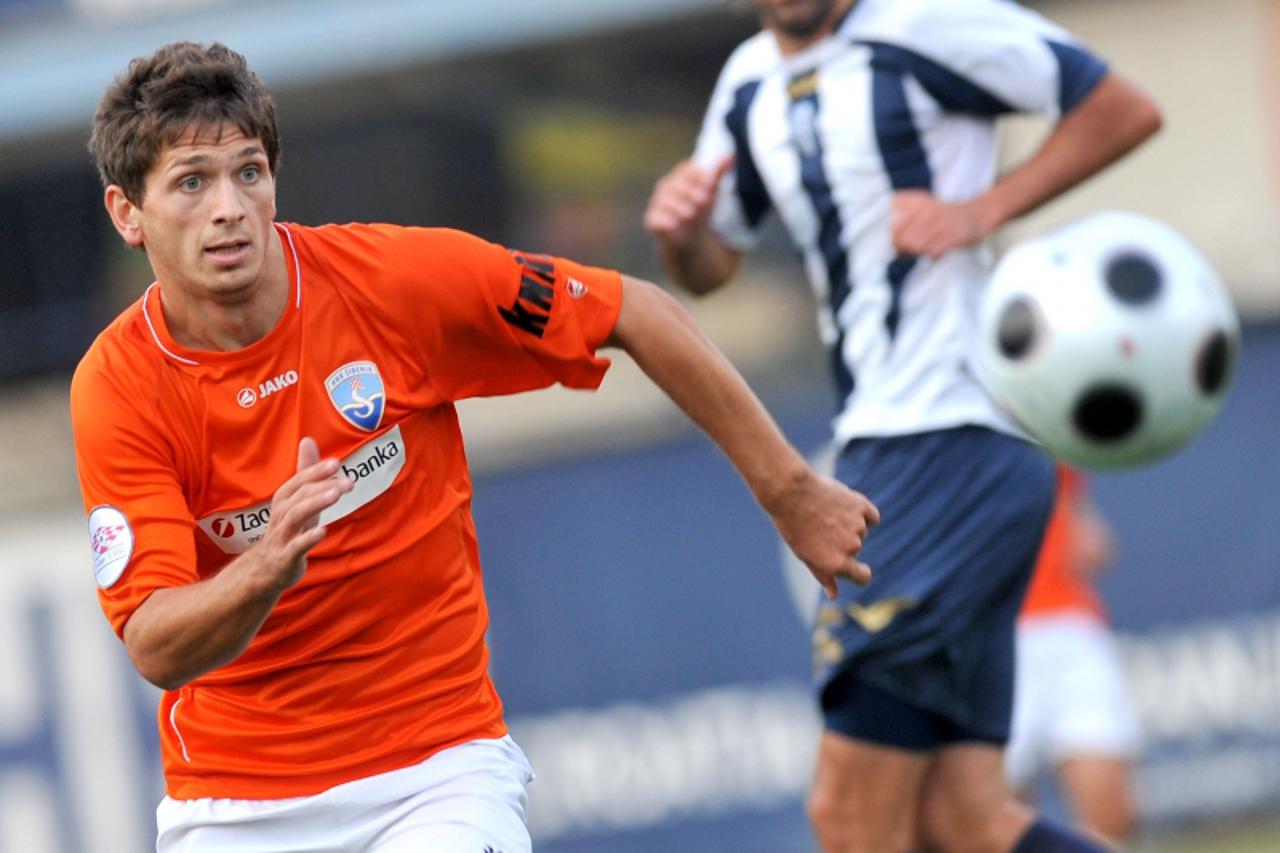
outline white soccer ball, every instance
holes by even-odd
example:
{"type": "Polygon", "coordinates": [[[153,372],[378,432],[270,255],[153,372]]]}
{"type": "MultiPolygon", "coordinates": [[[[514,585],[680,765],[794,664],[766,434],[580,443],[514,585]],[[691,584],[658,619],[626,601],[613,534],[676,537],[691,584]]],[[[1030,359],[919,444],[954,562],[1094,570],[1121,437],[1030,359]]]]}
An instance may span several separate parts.
{"type": "Polygon", "coordinates": [[[980,304],[979,343],[975,366],[980,379],[997,402],[1053,455],[1077,467],[1096,470],[1136,466],[1164,457],[1185,444],[1208,424],[1221,406],[1234,373],[1240,342],[1239,322],[1231,300],[1210,264],[1186,239],[1165,224],[1134,213],[1104,211],[1013,247],[999,262],[980,304]]]}

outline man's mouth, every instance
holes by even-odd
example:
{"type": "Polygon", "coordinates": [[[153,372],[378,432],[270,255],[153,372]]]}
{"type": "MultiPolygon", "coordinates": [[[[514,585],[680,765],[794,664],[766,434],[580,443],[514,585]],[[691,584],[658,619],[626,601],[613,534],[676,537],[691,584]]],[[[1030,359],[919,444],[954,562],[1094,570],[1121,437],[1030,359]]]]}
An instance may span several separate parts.
{"type": "Polygon", "coordinates": [[[228,240],[208,245],[205,249],[206,256],[215,264],[221,267],[236,267],[247,260],[251,245],[249,241],[235,240],[228,240]]]}

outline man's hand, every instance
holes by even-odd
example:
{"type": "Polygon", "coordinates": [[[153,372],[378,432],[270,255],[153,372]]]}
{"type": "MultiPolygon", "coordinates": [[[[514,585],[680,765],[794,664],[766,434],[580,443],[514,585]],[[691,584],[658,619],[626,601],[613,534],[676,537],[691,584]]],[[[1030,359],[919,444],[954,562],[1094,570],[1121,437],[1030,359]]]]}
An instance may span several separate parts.
{"type": "Polygon", "coordinates": [[[706,171],[686,159],[656,183],[644,216],[644,226],[656,240],[664,266],[676,285],[696,295],[709,294],[731,280],[741,264],[743,253],[726,245],[709,225],[715,204],[719,182],[733,165],[733,156],[726,156],[711,172],[706,171]]]}
{"type": "Polygon", "coordinates": [[[869,499],[832,478],[809,471],[803,479],[778,501],[779,510],[771,512],[776,526],[796,556],[804,562],[831,599],[837,595],[837,578],[844,577],[862,586],[871,580],[871,568],[857,559],[870,528],[879,523],[879,511],[869,499]]]}
{"type": "Polygon", "coordinates": [[[306,554],[324,539],[326,529],[319,525],[319,515],[353,488],[354,484],[345,476],[336,477],[340,463],[335,459],[320,460],[317,443],[311,437],[304,437],[299,444],[296,473],[278,489],[272,499],[267,530],[261,541],[253,547],[259,551],[255,579],[269,593],[279,594],[299,581],[306,569],[306,554]]]}
{"type": "Polygon", "coordinates": [[[319,524],[319,514],[355,486],[351,480],[338,475],[338,460],[320,460],[316,442],[308,437],[300,442],[295,475],[285,482],[272,498],[268,527],[262,539],[218,572],[199,582],[155,590],[134,612],[124,628],[124,639],[135,668],[150,682],[169,691],[236,659],[250,644],[284,591],[299,581],[306,570],[306,554],[322,540],[326,532],[319,524]]]}
{"type": "Polygon", "coordinates": [[[904,190],[893,193],[891,223],[893,244],[896,251],[905,255],[923,255],[935,260],[950,250],[974,244],[984,239],[988,234],[975,203],[943,203],[926,190],[904,190]]]}
{"type": "Polygon", "coordinates": [[[725,157],[711,173],[702,169],[689,160],[684,160],[656,183],[643,218],[645,229],[667,248],[679,252],[689,250],[706,227],[714,207],[718,185],[733,163],[733,157],[725,157]]]}

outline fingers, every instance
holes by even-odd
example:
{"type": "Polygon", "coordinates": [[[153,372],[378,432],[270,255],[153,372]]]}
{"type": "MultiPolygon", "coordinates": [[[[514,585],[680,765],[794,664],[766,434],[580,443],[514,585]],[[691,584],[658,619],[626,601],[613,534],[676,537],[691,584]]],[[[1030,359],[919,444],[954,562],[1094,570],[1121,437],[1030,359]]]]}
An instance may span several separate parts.
{"type": "Polygon", "coordinates": [[[301,532],[319,526],[319,514],[337,501],[341,493],[336,483],[330,485],[312,484],[297,491],[292,499],[283,502],[274,508],[270,522],[274,529],[274,533],[283,541],[287,541],[301,532]]]}
{"type": "Polygon", "coordinates": [[[338,472],[340,464],[336,459],[320,459],[318,445],[312,437],[304,437],[299,444],[297,467],[297,472],[279,488],[273,498],[273,502],[286,500],[304,485],[332,478],[338,472]]]}
{"type": "Polygon", "coordinates": [[[307,484],[295,493],[293,500],[287,502],[284,511],[286,524],[293,523],[299,529],[307,529],[318,525],[319,514],[337,502],[341,497],[353,487],[351,481],[344,477],[307,484]]]}
{"type": "Polygon", "coordinates": [[[273,588],[283,590],[298,582],[306,570],[306,554],[325,538],[326,530],[320,523],[320,514],[335,504],[354,488],[354,482],[340,471],[340,463],[335,459],[321,459],[318,446],[313,438],[305,437],[298,443],[297,472],[283,484],[272,498],[268,523],[264,536],[252,548],[258,558],[254,563],[262,577],[273,588]]]}
{"type": "Polygon", "coordinates": [[[289,497],[274,506],[270,522],[272,535],[286,559],[293,560],[305,554],[323,539],[325,532],[319,523],[319,516],[326,509],[334,505],[343,495],[351,490],[354,484],[345,476],[304,484],[289,497]]]}
{"type": "Polygon", "coordinates": [[[838,579],[844,578],[859,586],[866,586],[872,579],[873,573],[869,565],[858,558],[865,536],[858,536],[855,545],[840,550],[844,557],[837,557],[834,561],[826,563],[826,567],[819,563],[808,563],[811,573],[822,587],[828,599],[835,599],[838,594],[838,579]]]}
{"type": "Polygon", "coordinates": [[[296,472],[301,472],[320,461],[320,457],[317,443],[311,436],[304,436],[299,443],[296,472]]]}
{"type": "Polygon", "coordinates": [[[923,256],[936,260],[950,251],[980,242],[985,236],[985,232],[972,203],[954,203],[942,202],[924,190],[903,190],[895,193],[892,200],[891,229],[893,246],[898,253],[905,255],[923,256]]]}
{"type": "Polygon", "coordinates": [[[353,488],[354,484],[346,475],[337,476],[341,464],[335,459],[320,459],[318,446],[314,439],[308,436],[299,441],[297,473],[281,486],[272,500],[271,526],[288,541],[294,538],[298,532],[310,530],[318,526],[320,513],[337,502],[342,496],[353,488]]]}
{"type": "Polygon", "coordinates": [[[286,543],[283,549],[283,556],[286,561],[293,562],[303,557],[324,539],[327,534],[327,528],[318,525],[307,530],[301,532],[286,543]]]}
{"type": "Polygon", "coordinates": [[[859,586],[865,586],[871,581],[873,574],[870,566],[854,557],[849,557],[843,566],[830,572],[813,571],[814,576],[819,582],[822,587],[827,598],[834,599],[838,596],[838,579],[844,577],[859,586]]]}
{"type": "Polygon", "coordinates": [[[713,201],[715,192],[721,179],[732,165],[733,161],[732,157],[725,157],[710,171],[705,170],[689,160],[682,161],[667,177],[667,188],[704,202],[713,201]]]}
{"type": "Polygon", "coordinates": [[[845,576],[859,586],[864,586],[870,582],[872,578],[872,571],[869,565],[854,558],[851,558],[845,576]]]}
{"type": "Polygon", "coordinates": [[[730,154],[724,157],[715,167],[712,174],[712,185],[717,186],[722,178],[728,173],[735,163],[735,159],[734,155],[730,154]]]}
{"type": "Polygon", "coordinates": [[[863,544],[868,529],[879,524],[880,520],[880,513],[878,507],[862,493],[853,490],[838,481],[834,481],[844,493],[851,502],[846,506],[849,516],[845,527],[855,531],[857,536],[856,548],[851,553],[856,554],[863,544]]]}
{"type": "Polygon", "coordinates": [[[651,227],[664,228],[669,231],[690,227],[697,224],[709,214],[714,198],[714,192],[695,183],[673,184],[668,185],[654,197],[647,219],[651,227]]]}
{"type": "Polygon", "coordinates": [[[811,476],[789,496],[775,521],[794,552],[808,567],[829,598],[836,598],[838,580],[843,577],[858,585],[870,583],[872,575],[870,567],[858,558],[870,529],[881,521],[879,510],[867,497],[828,475],[818,475],[810,472],[811,476]]]}
{"type": "Polygon", "coordinates": [[[940,223],[939,204],[931,194],[922,190],[903,190],[894,193],[892,200],[891,223],[892,239],[895,250],[903,255],[924,255],[936,257],[931,250],[939,238],[940,223]]]}
{"type": "Polygon", "coordinates": [[[658,182],[645,213],[644,222],[646,229],[657,237],[671,239],[685,236],[705,223],[714,205],[718,183],[733,163],[732,157],[726,157],[709,173],[688,160],[684,161],[658,182]]]}

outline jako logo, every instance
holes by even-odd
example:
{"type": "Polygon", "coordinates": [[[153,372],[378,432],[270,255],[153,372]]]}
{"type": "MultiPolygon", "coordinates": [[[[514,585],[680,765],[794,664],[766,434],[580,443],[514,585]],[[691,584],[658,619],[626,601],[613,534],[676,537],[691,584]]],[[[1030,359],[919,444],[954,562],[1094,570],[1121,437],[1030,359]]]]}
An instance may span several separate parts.
{"type": "Polygon", "coordinates": [[[289,370],[277,376],[260,383],[256,391],[249,387],[242,388],[237,395],[237,403],[243,408],[250,408],[261,398],[265,398],[274,393],[297,383],[299,377],[296,370],[289,370]]]}

